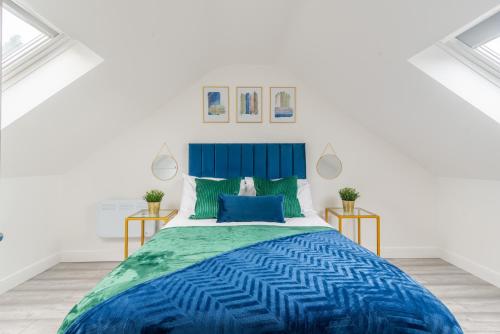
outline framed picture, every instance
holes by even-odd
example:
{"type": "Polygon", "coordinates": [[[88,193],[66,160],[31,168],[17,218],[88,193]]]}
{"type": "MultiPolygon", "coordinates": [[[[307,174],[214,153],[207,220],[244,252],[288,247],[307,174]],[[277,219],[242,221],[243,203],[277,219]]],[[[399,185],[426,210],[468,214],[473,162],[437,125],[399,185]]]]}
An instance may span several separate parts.
{"type": "Polygon", "coordinates": [[[229,122],[229,87],[209,86],[205,86],[203,89],[203,123],[222,123],[229,122]]]}
{"type": "Polygon", "coordinates": [[[240,123],[258,123],[262,122],[262,115],[263,111],[262,106],[262,87],[236,87],[236,121],[240,123]]]}
{"type": "Polygon", "coordinates": [[[296,87],[270,87],[270,122],[275,123],[292,123],[296,122],[296,87]]]}

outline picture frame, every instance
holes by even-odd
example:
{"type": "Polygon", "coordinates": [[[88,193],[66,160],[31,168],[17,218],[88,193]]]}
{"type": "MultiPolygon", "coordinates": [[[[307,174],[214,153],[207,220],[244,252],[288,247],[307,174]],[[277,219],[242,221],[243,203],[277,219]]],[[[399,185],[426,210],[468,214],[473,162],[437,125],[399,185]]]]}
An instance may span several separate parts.
{"type": "Polygon", "coordinates": [[[202,90],[203,94],[203,123],[228,123],[230,120],[229,93],[229,87],[225,86],[204,86],[202,90]]]}
{"type": "Polygon", "coordinates": [[[236,123],[263,123],[263,105],[262,101],[263,97],[263,87],[254,87],[247,86],[243,87],[236,87],[236,123]]]}
{"type": "Polygon", "coordinates": [[[296,100],[296,87],[270,87],[270,94],[269,98],[270,102],[270,123],[295,123],[297,115],[296,100]]]}

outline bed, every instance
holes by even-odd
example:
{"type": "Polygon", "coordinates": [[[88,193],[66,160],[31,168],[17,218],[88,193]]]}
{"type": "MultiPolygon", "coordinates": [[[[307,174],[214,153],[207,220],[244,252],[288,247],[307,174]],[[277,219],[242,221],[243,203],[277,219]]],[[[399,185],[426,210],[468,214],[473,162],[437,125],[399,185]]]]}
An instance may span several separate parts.
{"type": "MultiPolygon", "coordinates": [[[[290,218],[284,223],[254,222],[221,224],[212,219],[192,220],[186,212],[180,211],[178,215],[139,250],[133,254],[110,273],[70,311],[59,330],[59,334],[92,333],[445,333],[462,333],[460,326],[446,307],[427,290],[395,266],[340,234],[313,212],[307,212],[304,217],[290,218]]],[[[189,174],[196,177],[226,178],[230,177],[257,176],[272,179],[295,175],[302,179],[306,177],[305,144],[189,144],[189,174]]]]}

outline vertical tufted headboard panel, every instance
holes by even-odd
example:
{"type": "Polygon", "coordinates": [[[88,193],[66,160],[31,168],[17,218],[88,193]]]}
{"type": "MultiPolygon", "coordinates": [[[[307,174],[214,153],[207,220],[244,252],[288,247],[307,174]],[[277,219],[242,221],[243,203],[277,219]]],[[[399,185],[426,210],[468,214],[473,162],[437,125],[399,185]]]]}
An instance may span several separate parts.
{"type": "Polygon", "coordinates": [[[208,177],[225,178],[253,176],[270,179],[286,177],[294,175],[301,179],[306,179],[306,164],[305,143],[264,143],[260,144],[236,143],[191,143],[189,146],[189,175],[199,177],[208,177]]]}

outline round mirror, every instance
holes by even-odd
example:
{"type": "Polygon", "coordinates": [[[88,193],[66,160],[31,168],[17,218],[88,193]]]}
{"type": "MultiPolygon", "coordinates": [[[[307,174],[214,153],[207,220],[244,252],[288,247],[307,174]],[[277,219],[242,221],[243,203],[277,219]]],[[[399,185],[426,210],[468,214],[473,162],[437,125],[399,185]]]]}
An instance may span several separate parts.
{"type": "Polygon", "coordinates": [[[319,159],[316,167],[318,174],[322,177],[326,179],[333,179],[339,176],[342,171],[342,164],[340,160],[336,154],[323,154],[319,159]]]}
{"type": "Polygon", "coordinates": [[[153,175],[160,180],[164,181],[172,179],[177,173],[178,167],[177,161],[170,155],[166,154],[159,154],[154,160],[151,167],[153,175]]]}

